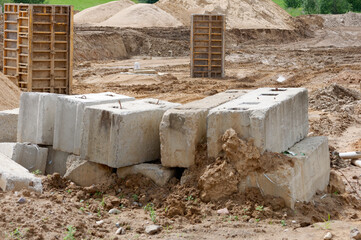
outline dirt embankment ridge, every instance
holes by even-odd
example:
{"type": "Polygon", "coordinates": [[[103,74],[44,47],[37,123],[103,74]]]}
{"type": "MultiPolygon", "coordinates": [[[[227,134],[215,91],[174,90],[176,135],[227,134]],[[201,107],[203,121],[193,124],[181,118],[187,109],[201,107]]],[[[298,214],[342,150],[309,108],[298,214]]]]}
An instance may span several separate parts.
{"type": "Polygon", "coordinates": [[[13,109],[19,107],[20,95],[21,93],[18,87],[2,73],[0,73],[0,111],[5,110],[13,109]]]}

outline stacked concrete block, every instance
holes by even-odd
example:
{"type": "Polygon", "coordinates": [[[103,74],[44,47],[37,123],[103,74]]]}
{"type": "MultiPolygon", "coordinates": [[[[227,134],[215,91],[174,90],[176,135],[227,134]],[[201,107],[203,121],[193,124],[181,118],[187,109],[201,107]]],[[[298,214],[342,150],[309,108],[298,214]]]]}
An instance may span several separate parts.
{"type": "Polygon", "coordinates": [[[326,190],[329,181],[330,171],[330,163],[328,143],[327,137],[311,137],[303,140],[288,150],[296,155],[294,156],[290,155],[294,160],[294,166],[286,166],[271,172],[263,173],[253,173],[248,175],[246,182],[242,182],[240,185],[240,189],[245,190],[245,188],[253,187],[258,188],[264,194],[283,198],[287,206],[291,208],[294,208],[296,201],[310,201],[316,192],[326,190]]]}
{"type": "Polygon", "coordinates": [[[253,138],[256,145],[262,152],[266,150],[274,152],[283,152],[308,135],[308,97],[307,90],[302,88],[289,88],[285,89],[261,88],[244,95],[237,99],[224,104],[210,110],[207,121],[207,144],[209,157],[217,157],[222,147],[221,137],[227,129],[233,128],[241,138],[246,139],[253,138]]]}
{"type": "Polygon", "coordinates": [[[18,123],[19,109],[14,109],[12,110],[1,111],[0,114],[0,142],[16,142],[17,140],[17,127],[18,123]]]}
{"type": "Polygon", "coordinates": [[[154,181],[157,185],[162,186],[166,185],[171,178],[175,176],[175,170],[173,169],[167,168],[163,166],[160,164],[151,164],[143,163],[145,164],[141,164],[127,167],[119,168],[118,167],[117,174],[119,178],[124,178],[128,176],[129,175],[137,174],[141,174],[144,176],[149,178],[154,181]]]}
{"type": "Polygon", "coordinates": [[[84,131],[82,137],[81,158],[95,162],[107,165],[114,168],[118,168],[137,164],[159,159],[160,155],[160,147],[159,126],[164,113],[171,108],[179,106],[179,104],[172,103],[155,99],[144,99],[136,101],[124,102],[121,106],[118,104],[111,104],[99,105],[86,108],[84,116],[84,131]]]}
{"type": "Polygon", "coordinates": [[[57,99],[59,95],[55,94],[47,93],[36,93],[31,92],[27,93],[22,93],[20,101],[20,107],[18,123],[18,133],[17,138],[18,142],[30,142],[36,144],[48,145],[52,145],[53,141],[54,128],[54,124],[56,109],[56,105],[57,99]]]}
{"type": "Polygon", "coordinates": [[[48,148],[48,157],[46,165],[46,169],[45,173],[48,174],[58,173],[62,176],[64,176],[66,172],[66,162],[69,155],[70,154],[65,152],[54,150],[51,146],[46,148],[48,148]]]}
{"type": "Polygon", "coordinates": [[[56,109],[54,133],[54,141],[53,146],[55,150],[71,153],[78,155],[80,154],[81,132],[83,128],[82,125],[84,111],[86,107],[96,105],[110,103],[116,103],[121,102],[121,103],[134,100],[134,98],[122,95],[111,93],[99,93],[97,94],[91,94],[71,96],[60,96],[57,103],[56,109]]]}
{"type": "Polygon", "coordinates": [[[31,172],[38,171],[44,174],[45,173],[46,163],[48,155],[48,149],[40,147],[38,145],[27,143],[0,143],[0,152],[6,156],[22,166],[31,172]]]}
{"type": "Polygon", "coordinates": [[[42,186],[41,179],[36,177],[32,174],[26,169],[12,160],[0,152],[0,188],[4,191],[19,191],[23,189],[26,189],[40,193],[42,193],[42,186]]]}
{"type": "Polygon", "coordinates": [[[207,117],[209,110],[239,97],[249,92],[244,90],[228,90],[228,91],[211,96],[198,101],[193,102],[168,110],[164,115],[160,127],[161,151],[161,160],[163,166],[172,167],[182,167],[186,168],[189,167],[195,163],[196,151],[197,146],[202,140],[206,141],[207,131],[207,117]]]}

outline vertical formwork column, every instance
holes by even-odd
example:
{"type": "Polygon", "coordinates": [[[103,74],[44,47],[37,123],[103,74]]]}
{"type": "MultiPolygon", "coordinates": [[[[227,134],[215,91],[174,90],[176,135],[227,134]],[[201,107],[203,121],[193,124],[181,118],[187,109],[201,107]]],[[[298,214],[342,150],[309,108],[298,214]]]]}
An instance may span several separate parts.
{"type": "Polygon", "coordinates": [[[74,10],[73,6],[70,6],[69,9],[70,13],[69,14],[69,40],[68,47],[69,45],[68,64],[68,80],[67,82],[68,90],[66,94],[71,94],[72,90],[73,74],[73,51],[74,47],[73,43],[74,37],[74,10]]]}

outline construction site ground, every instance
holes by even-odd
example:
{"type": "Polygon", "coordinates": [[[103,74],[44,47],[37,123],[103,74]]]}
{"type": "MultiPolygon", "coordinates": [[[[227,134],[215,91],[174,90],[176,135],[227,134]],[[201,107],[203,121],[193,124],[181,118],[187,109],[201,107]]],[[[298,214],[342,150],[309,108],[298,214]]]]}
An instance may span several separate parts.
{"type": "MultiPolygon", "coordinates": [[[[151,97],[174,102],[185,103],[196,100],[230,89],[254,89],[262,87],[304,87],[309,90],[310,104],[310,135],[325,135],[329,137],[329,144],[336,152],[361,151],[361,99],[357,99],[361,91],[361,25],[342,26],[342,20],[348,16],[340,15],[328,24],[327,17],[317,16],[305,16],[299,18],[301,31],[285,33],[281,31],[252,30],[240,32],[230,30],[227,34],[226,77],[222,79],[190,79],[189,37],[180,34],[189,34],[189,30],[180,28],[167,29],[173,39],[163,39],[164,28],[159,33],[158,39],[151,29],[133,30],[83,28],[78,28],[76,43],[79,47],[75,52],[77,63],[74,69],[74,79],[73,94],[82,94],[109,91],[139,98],[151,97]],[[113,41],[123,33],[124,48],[128,50],[124,60],[112,58],[110,48],[94,50],[93,45],[81,46],[81,39],[89,39],[99,44],[105,31],[113,41]],[[159,74],[133,74],[134,62],[139,62],[142,69],[154,70],[159,74]],[[99,60],[84,59],[86,51],[99,60]],[[149,46],[145,46],[144,39],[149,39],[149,46]],[[331,106],[326,103],[335,100],[331,106]]],[[[157,187],[149,180],[142,178],[109,181],[108,185],[85,189],[53,176],[44,176],[44,195],[38,195],[24,191],[17,193],[0,193],[0,239],[63,239],[68,233],[67,226],[75,226],[75,239],[305,239],[322,239],[327,232],[331,232],[335,239],[349,239],[350,230],[354,228],[361,230],[361,170],[347,162],[336,159],[333,166],[346,186],[346,193],[340,193],[330,188],[328,192],[318,193],[310,203],[298,203],[295,210],[287,209],[280,203],[256,191],[222,201],[207,203],[199,201],[199,191],[194,187],[180,185],[176,179],[163,188],[157,187]],[[143,209],[151,201],[154,205],[156,222],[164,227],[162,232],[154,236],[147,235],[143,229],[152,223],[150,212],[143,209]],[[120,203],[123,207],[118,215],[110,215],[107,211],[120,203]],[[168,207],[179,208],[184,214],[168,214],[168,207]],[[125,235],[114,235],[117,229],[116,222],[125,229],[125,235]],[[227,207],[230,213],[226,215],[217,214],[217,210],[227,207]],[[17,200],[23,196],[28,200],[26,204],[18,204],[17,200]],[[99,220],[104,220],[104,224],[96,224],[99,220]]]]}

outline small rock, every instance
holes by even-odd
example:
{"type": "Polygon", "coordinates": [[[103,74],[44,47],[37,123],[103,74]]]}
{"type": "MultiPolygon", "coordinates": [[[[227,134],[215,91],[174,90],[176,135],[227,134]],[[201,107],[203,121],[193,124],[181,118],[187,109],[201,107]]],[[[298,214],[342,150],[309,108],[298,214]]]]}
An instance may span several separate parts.
{"type": "Polygon", "coordinates": [[[361,240],[361,235],[360,231],[356,228],[354,229],[352,229],[350,233],[350,238],[353,240],[361,240]]]}
{"type": "Polygon", "coordinates": [[[108,211],[110,212],[107,213],[112,214],[119,214],[120,212],[121,211],[115,208],[112,209],[108,211]]]}
{"type": "Polygon", "coordinates": [[[96,221],[96,225],[102,225],[104,222],[104,220],[99,220],[101,221],[96,221]]]}
{"type": "Polygon", "coordinates": [[[26,199],[22,197],[18,199],[17,203],[22,204],[26,203],[26,199]]]}
{"type": "Polygon", "coordinates": [[[159,233],[161,230],[161,226],[157,225],[150,225],[146,227],[145,232],[150,235],[153,235],[159,233]]]}
{"type": "Polygon", "coordinates": [[[121,235],[125,233],[125,232],[124,228],[121,227],[117,229],[119,230],[116,231],[116,235],[121,235]]]}
{"type": "Polygon", "coordinates": [[[256,219],[252,218],[247,221],[250,223],[254,223],[256,221],[254,220],[256,219]]]}
{"type": "Polygon", "coordinates": [[[120,228],[120,223],[118,221],[116,224],[117,229],[118,228],[120,228]]]}
{"type": "Polygon", "coordinates": [[[331,240],[333,236],[331,232],[327,232],[327,233],[324,237],[323,239],[326,240],[331,240]]]}
{"type": "Polygon", "coordinates": [[[217,210],[217,214],[224,215],[228,215],[229,213],[228,209],[226,208],[221,209],[217,210]]]}
{"type": "Polygon", "coordinates": [[[292,223],[295,224],[298,222],[295,220],[293,220],[292,223]]]}

